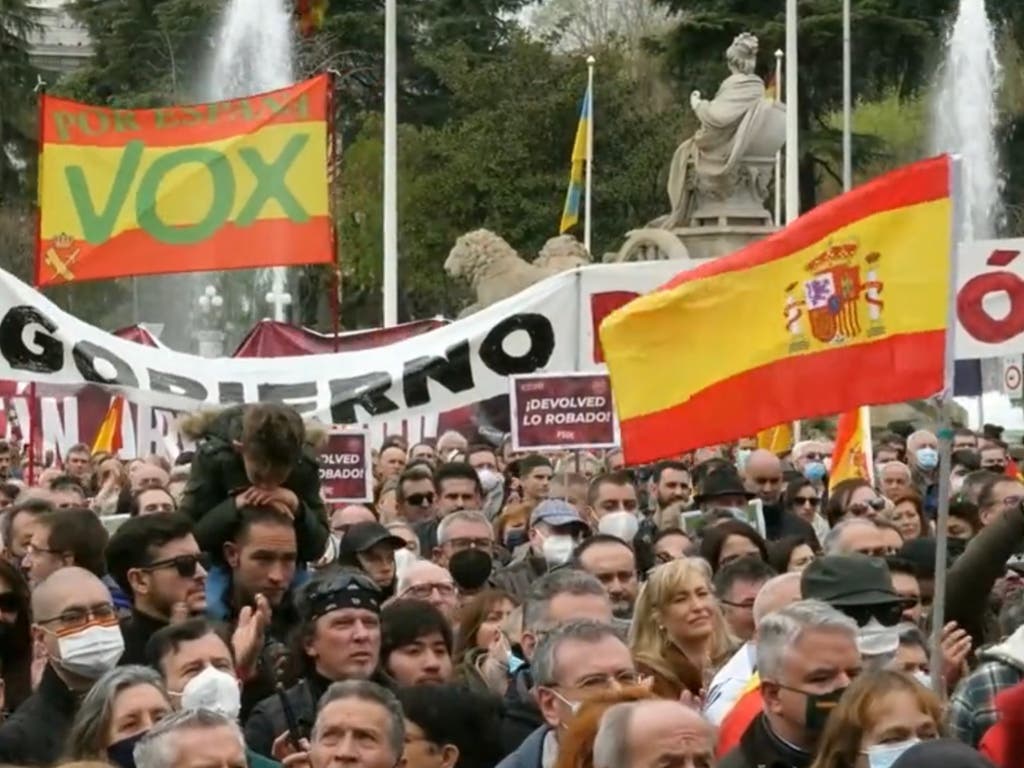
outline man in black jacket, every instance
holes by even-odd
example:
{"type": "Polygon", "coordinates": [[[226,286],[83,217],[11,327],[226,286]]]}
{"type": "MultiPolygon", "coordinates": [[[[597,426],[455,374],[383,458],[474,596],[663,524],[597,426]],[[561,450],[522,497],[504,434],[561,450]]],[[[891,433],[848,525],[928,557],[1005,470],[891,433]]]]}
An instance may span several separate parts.
{"type": "Polygon", "coordinates": [[[0,728],[0,763],[28,766],[53,764],[62,757],[66,739],[81,699],[97,679],[116,665],[124,649],[115,609],[109,592],[100,579],[85,569],[72,566],[57,570],[37,587],[32,595],[33,637],[45,646],[48,662],[37,689],[0,728]]]}
{"type": "Polygon", "coordinates": [[[308,738],[316,716],[317,702],[332,683],[354,679],[383,681],[378,671],[381,643],[380,615],[381,593],[376,584],[361,572],[337,569],[319,576],[304,587],[297,599],[300,622],[292,657],[302,667],[302,676],[298,683],[266,698],[254,708],[246,723],[245,735],[248,748],[270,758],[274,741],[290,729],[283,701],[287,700],[303,738],[308,738]]]}
{"type": "Polygon", "coordinates": [[[191,520],[178,513],[159,513],[130,519],[120,526],[107,544],[106,557],[110,574],[125,593],[131,597],[133,605],[131,615],[122,621],[122,630],[125,640],[125,652],[120,664],[144,664],[146,644],[150,636],[176,619],[202,615],[206,608],[205,582],[206,578],[205,559],[193,535],[191,520]]]}

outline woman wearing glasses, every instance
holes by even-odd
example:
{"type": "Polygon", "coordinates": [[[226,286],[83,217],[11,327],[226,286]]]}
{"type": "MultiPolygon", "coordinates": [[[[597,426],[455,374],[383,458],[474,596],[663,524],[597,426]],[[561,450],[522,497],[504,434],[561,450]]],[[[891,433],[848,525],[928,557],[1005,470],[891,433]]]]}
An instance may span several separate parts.
{"type": "Polygon", "coordinates": [[[812,482],[804,477],[791,480],[786,489],[783,500],[785,510],[796,515],[810,524],[819,543],[828,532],[829,526],[822,514],[822,495],[812,482]]]}
{"type": "Polygon", "coordinates": [[[866,517],[873,519],[880,516],[886,508],[886,502],[875,490],[868,481],[861,479],[849,479],[840,482],[830,489],[829,499],[825,507],[825,516],[830,526],[834,526],[845,520],[856,517],[866,517]]]}

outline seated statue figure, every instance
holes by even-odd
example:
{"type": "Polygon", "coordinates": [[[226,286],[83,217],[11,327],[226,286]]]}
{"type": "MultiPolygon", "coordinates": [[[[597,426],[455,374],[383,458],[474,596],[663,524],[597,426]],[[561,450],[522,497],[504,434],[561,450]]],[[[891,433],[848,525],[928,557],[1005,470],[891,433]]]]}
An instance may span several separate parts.
{"type": "MultiPolygon", "coordinates": [[[[757,37],[744,32],[735,38],[726,55],[730,76],[724,80],[712,101],[702,99],[699,90],[691,93],[691,105],[702,125],[694,136],[681,144],[674,155],[669,173],[668,190],[673,212],[656,223],[669,229],[691,226],[695,211],[694,191],[706,191],[720,202],[727,203],[736,190],[737,174],[742,168],[744,160],[763,153],[772,158],[784,141],[784,106],[767,100],[765,84],[754,72],[758,46],[757,37]]],[[[746,209],[740,216],[762,210],[763,199],[753,200],[766,190],[767,179],[754,179],[757,192],[745,195],[740,207],[746,209]]]]}

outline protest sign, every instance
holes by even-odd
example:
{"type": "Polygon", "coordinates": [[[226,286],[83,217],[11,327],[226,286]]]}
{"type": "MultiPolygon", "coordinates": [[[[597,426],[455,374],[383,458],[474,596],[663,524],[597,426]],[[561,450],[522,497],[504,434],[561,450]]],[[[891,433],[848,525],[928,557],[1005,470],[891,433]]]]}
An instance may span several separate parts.
{"type": "Polygon", "coordinates": [[[331,431],[319,456],[319,477],[325,501],[329,503],[371,501],[373,496],[372,489],[371,448],[368,432],[336,429],[331,431]]]}
{"type": "Polygon", "coordinates": [[[566,373],[558,374],[513,376],[510,381],[510,401],[513,450],[545,450],[570,448],[581,449],[615,447],[618,443],[618,427],[614,413],[608,376],[603,374],[587,374],[566,373]]]}

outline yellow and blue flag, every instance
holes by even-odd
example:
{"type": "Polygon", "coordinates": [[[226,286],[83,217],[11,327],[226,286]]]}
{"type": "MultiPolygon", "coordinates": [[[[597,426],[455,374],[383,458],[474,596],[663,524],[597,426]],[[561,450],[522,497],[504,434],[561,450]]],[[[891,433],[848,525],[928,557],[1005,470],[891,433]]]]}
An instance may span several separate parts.
{"type": "Polygon", "coordinates": [[[592,119],[592,104],[591,89],[589,85],[584,96],[572,154],[570,178],[568,189],[559,229],[559,234],[564,233],[579,221],[581,202],[584,191],[585,177],[585,165],[590,156],[591,149],[589,145],[589,125],[592,119]]]}

